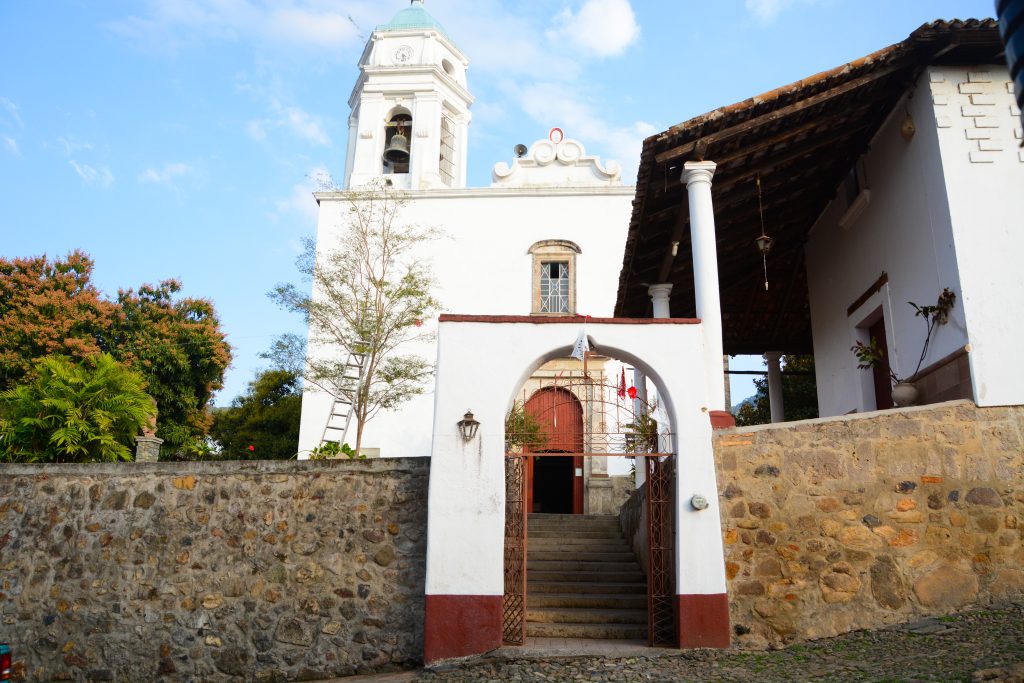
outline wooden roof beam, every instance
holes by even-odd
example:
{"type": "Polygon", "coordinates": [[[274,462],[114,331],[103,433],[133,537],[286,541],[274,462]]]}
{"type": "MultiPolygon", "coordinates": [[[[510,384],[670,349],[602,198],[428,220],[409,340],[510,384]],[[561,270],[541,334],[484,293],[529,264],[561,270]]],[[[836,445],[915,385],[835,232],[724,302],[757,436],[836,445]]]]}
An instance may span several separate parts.
{"type": "Polygon", "coordinates": [[[890,66],[890,67],[859,77],[817,94],[803,99],[781,108],[738,124],[729,128],[709,134],[700,138],[655,155],[655,162],[659,164],[674,160],[696,151],[698,143],[705,142],[704,149],[711,145],[745,133],[755,128],[772,123],[791,115],[819,105],[837,97],[851,92],[871,83],[882,79],[905,68],[901,66],[890,66]]]}

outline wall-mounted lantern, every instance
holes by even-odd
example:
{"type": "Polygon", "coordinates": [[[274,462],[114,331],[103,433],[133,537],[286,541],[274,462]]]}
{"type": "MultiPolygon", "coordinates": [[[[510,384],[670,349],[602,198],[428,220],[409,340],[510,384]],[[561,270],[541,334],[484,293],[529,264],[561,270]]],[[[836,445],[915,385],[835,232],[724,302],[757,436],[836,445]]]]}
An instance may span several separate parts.
{"type": "Polygon", "coordinates": [[[471,441],[476,435],[480,425],[479,421],[475,420],[473,413],[468,409],[464,416],[464,418],[457,423],[460,433],[464,441],[471,441]]]}

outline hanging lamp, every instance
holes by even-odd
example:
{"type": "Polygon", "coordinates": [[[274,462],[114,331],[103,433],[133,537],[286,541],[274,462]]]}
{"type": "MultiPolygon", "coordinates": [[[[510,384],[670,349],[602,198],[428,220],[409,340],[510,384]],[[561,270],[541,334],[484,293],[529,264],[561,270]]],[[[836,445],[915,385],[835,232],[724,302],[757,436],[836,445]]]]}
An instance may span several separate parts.
{"type": "Polygon", "coordinates": [[[764,277],[764,282],[765,290],[768,291],[768,284],[766,258],[774,243],[774,239],[768,236],[765,231],[765,227],[762,198],[762,192],[760,176],[756,175],[756,180],[758,196],[758,203],[761,228],[761,232],[760,236],[756,238],[755,243],[762,256],[764,277]]]}

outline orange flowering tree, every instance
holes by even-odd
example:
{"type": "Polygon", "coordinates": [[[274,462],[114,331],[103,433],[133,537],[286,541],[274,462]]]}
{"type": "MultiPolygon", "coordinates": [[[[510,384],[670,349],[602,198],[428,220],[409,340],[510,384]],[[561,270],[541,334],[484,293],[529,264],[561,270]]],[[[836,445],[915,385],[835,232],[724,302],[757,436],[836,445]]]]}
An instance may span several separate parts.
{"type": "Polygon", "coordinates": [[[36,360],[51,356],[84,360],[106,352],[116,361],[141,375],[158,408],[157,435],[164,440],[163,454],[188,453],[194,445],[202,443],[212,420],[208,408],[213,392],[220,388],[232,355],[211,301],[188,297],[174,298],[182,286],[175,280],[120,291],[114,300],[104,297],[92,281],[93,260],[77,249],[63,258],[49,259],[44,255],[26,258],[0,258],[0,392],[34,380],[36,360]]]}

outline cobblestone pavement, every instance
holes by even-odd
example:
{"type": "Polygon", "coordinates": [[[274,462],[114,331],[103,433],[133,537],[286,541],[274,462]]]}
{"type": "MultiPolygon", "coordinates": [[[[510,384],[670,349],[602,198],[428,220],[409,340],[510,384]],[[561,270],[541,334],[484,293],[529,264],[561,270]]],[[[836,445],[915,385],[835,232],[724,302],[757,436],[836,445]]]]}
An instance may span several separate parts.
{"type": "Polygon", "coordinates": [[[862,631],[767,652],[699,650],[663,655],[614,658],[593,656],[526,659],[490,656],[479,660],[417,672],[407,680],[435,683],[462,682],[473,683],[579,681],[692,681],[782,683],[810,681],[853,682],[968,681],[1002,683],[1024,683],[1024,604],[1006,604],[982,610],[925,620],[880,630],[862,631]]]}

